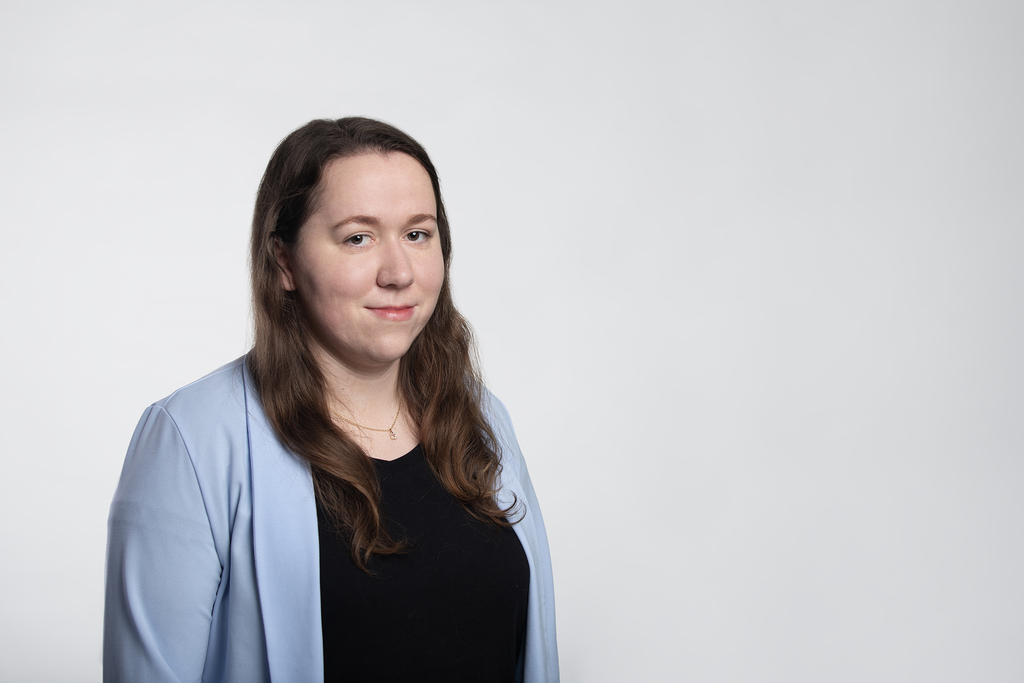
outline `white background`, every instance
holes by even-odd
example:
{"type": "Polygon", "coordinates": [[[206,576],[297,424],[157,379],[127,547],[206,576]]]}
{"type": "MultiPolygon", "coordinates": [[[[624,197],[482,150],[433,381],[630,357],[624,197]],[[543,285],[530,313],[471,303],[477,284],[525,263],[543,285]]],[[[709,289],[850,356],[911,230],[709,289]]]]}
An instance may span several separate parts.
{"type": "Polygon", "coordinates": [[[476,327],[488,382],[512,412],[546,515],[556,575],[561,663],[564,681],[1022,681],[1024,672],[1024,5],[1017,3],[666,3],[328,2],[6,2],[0,7],[0,203],[3,302],[0,509],[0,676],[3,681],[98,681],[100,664],[105,519],[129,437],[144,406],[246,351],[249,338],[246,245],[255,186],[281,137],[311,118],[363,114],[397,123],[427,146],[439,170],[454,227],[456,301],[476,327]]]}

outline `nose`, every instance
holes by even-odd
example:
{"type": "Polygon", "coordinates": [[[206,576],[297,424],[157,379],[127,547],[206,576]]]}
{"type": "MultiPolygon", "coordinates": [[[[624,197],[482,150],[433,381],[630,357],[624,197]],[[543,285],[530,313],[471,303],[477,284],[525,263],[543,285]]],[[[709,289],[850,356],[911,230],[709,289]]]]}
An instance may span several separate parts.
{"type": "Polygon", "coordinates": [[[381,258],[378,269],[377,283],[380,287],[403,288],[412,284],[414,280],[413,270],[410,257],[399,240],[385,240],[378,252],[381,258]]]}

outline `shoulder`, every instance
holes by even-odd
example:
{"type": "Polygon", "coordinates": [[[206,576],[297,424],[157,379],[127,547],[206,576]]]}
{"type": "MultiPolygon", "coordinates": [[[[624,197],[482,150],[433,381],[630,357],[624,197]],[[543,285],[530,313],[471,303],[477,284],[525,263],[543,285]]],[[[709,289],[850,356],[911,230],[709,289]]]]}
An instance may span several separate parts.
{"type": "Polygon", "coordinates": [[[234,412],[245,407],[244,357],[230,362],[199,379],[182,387],[153,405],[166,411],[169,415],[187,421],[208,421],[229,412],[234,412]]]}
{"type": "Polygon", "coordinates": [[[177,450],[183,452],[191,462],[197,476],[218,478],[223,475],[225,462],[248,457],[248,421],[243,359],[237,359],[176,391],[151,405],[144,413],[136,432],[130,452],[142,447],[168,455],[168,451],[177,450]]]}
{"type": "Polygon", "coordinates": [[[499,454],[504,465],[511,465],[518,476],[524,466],[524,460],[518,442],[509,412],[504,404],[491,392],[487,388],[483,388],[481,401],[483,412],[498,442],[499,454]]]}
{"type": "Polygon", "coordinates": [[[505,405],[488,389],[485,386],[482,390],[481,402],[484,414],[493,429],[496,429],[500,427],[510,429],[512,428],[510,415],[505,405]]]}

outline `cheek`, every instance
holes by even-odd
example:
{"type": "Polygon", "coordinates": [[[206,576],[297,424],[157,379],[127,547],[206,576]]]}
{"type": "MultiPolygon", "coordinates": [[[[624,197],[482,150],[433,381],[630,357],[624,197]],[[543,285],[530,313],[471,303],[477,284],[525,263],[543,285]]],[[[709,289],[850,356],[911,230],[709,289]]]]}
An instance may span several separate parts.
{"type": "Polygon", "coordinates": [[[354,299],[364,296],[374,287],[374,273],[358,264],[341,264],[333,262],[307,263],[299,283],[299,291],[307,297],[324,301],[333,301],[354,299]]]}
{"type": "Polygon", "coordinates": [[[445,275],[443,261],[439,255],[435,262],[432,263],[427,275],[427,284],[435,302],[443,286],[445,275]]]}

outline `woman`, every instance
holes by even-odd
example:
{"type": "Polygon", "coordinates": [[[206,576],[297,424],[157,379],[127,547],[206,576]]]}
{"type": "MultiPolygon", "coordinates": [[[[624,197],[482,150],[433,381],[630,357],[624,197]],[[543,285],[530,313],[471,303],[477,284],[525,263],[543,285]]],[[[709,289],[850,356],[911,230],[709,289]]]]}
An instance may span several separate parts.
{"type": "Polygon", "coordinates": [[[256,335],[252,352],[147,408],[133,436],[109,518],[103,677],[109,681],[525,680],[554,681],[558,675],[550,560],[540,510],[506,410],[482,385],[472,362],[470,329],[454,307],[449,287],[450,234],[436,173],[424,149],[404,132],[371,119],[313,120],[287,137],[273,154],[257,194],[251,248],[256,335]]]}

